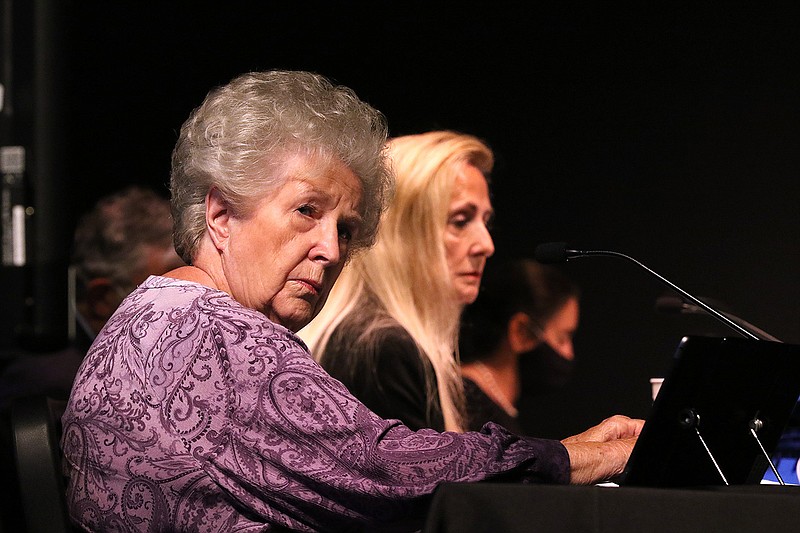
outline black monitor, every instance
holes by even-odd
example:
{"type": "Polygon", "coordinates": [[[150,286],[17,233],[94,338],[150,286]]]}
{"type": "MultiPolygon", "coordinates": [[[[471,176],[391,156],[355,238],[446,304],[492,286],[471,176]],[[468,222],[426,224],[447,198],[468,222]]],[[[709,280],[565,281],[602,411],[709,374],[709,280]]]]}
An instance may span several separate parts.
{"type": "Polygon", "coordinates": [[[767,456],[772,456],[800,394],[800,346],[767,341],[732,338],[683,337],[675,353],[673,366],[662,385],[620,481],[624,485],[656,487],[679,487],[750,484],[760,483],[768,466],[767,456]]]}

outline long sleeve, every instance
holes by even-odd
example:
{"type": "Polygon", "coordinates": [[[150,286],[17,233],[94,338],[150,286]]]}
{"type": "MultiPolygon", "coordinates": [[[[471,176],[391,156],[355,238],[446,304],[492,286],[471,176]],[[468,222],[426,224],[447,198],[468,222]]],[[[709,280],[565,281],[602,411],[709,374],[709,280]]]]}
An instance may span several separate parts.
{"type": "Polygon", "coordinates": [[[68,497],[72,518],[90,531],[147,530],[263,531],[278,525],[301,531],[340,531],[364,529],[365,525],[389,522],[408,515],[421,517],[430,494],[440,482],[498,479],[526,482],[567,482],[569,458],[560,442],[515,437],[498,426],[488,425],[482,433],[454,434],[423,430],[414,432],[399,423],[378,418],[311,359],[301,341],[290,332],[218,292],[189,283],[152,277],[123,304],[93,345],[79,373],[64,419],[63,444],[69,478],[68,497]]]}

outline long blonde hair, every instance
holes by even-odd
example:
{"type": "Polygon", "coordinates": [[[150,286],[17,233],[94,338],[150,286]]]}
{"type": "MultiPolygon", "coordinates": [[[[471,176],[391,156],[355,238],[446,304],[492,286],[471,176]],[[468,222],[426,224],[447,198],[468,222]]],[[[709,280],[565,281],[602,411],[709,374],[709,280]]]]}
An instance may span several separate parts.
{"type": "MultiPolygon", "coordinates": [[[[463,389],[457,358],[457,335],[462,304],[455,298],[448,270],[443,239],[449,207],[456,178],[465,164],[471,164],[488,176],[495,160],[490,149],[476,137],[449,131],[435,131],[391,139],[388,144],[388,154],[396,176],[395,195],[382,218],[375,246],[355,255],[344,269],[321,313],[299,333],[317,358],[321,358],[331,334],[350,313],[357,313],[366,299],[371,297],[406,330],[430,361],[438,383],[438,393],[446,430],[463,431],[463,389]]],[[[370,327],[361,336],[368,336],[370,327]]]]}

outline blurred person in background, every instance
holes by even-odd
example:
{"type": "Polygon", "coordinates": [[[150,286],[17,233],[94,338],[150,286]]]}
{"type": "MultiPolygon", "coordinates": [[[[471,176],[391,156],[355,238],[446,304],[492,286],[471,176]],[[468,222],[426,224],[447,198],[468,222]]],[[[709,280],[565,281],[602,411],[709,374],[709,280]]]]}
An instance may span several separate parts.
{"type": "MultiPolygon", "coordinates": [[[[93,339],[129,292],[151,274],[161,274],[183,263],[175,252],[172,242],[172,220],[168,201],[149,188],[129,187],[102,198],[79,220],[75,230],[69,271],[70,285],[70,341],[65,348],[56,352],[24,352],[9,361],[0,374],[0,441],[3,457],[0,479],[15,480],[9,420],[14,401],[41,394],[57,400],[67,400],[77,371],[93,339]]],[[[21,529],[20,504],[13,480],[0,488],[0,504],[6,531],[21,529]]]]}
{"type": "Polygon", "coordinates": [[[71,257],[70,278],[74,300],[69,303],[74,319],[72,326],[70,345],[63,350],[53,353],[25,353],[9,363],[0,376],[0,410],[7,410],[15,398],[41,394],[57,399],[67,399],[76,372],[93,339],[127,294],[151,274],[161,274],[183,264],[172,246],[172,221],[168,201],[151,190],[139,187],[131,187],[100,199],[91,210],[83,215],[76,226],[71,257]]]}
{"type": "Polygon", "coordinates": [[[487,421],[494,421],[518,433],[524,432],[518,420],[518,403],[522,396],[529,397],[559,389],[571,378],[575,355],[572,339],[579,322],[579,290],[576,284],[555,267],[527,259],[519,259],[490,266],[476,301],[467,307],[463,315],[459,342],[469,430],[479,430],[487,421]]]}

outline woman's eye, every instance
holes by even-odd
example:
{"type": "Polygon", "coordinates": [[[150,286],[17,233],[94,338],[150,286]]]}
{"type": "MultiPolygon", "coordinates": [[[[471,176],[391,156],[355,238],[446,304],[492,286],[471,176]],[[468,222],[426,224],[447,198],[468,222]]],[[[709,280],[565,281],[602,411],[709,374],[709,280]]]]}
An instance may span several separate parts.
{"type": "Polygon", "coordinates": [[[314,214],[314,210],[313,206],[306,204],[301,206],[296,210],[300,213],[306,216],[310,216],[314,214]]]}
{"type": "Polygon", "coordinates": [[[459,229],[464,228],[469,222],[469,218],[462,216],[457,216],[450,219],[450,224],[459,229]]]}

